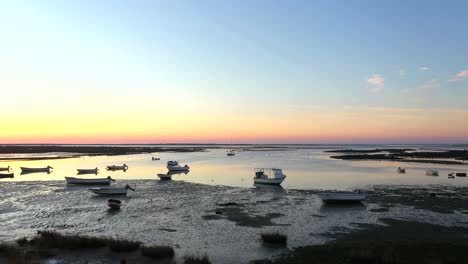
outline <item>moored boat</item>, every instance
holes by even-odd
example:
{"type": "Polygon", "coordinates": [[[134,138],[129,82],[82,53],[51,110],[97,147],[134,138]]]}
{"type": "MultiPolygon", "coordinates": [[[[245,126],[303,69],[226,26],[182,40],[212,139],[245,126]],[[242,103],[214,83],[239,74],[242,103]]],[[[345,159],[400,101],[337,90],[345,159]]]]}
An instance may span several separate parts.
{"type": "Polygon", "coordinates": [[[93,169],[77,169],[78,174],[97,174],[99,173],[99,169],[97,167],[93,169]]]}
{"type": "Polygon", "coordinates": [[[259,184],[266,184],[279,185],[283,182],[287,175],[283,174],[282,169],[276,168],[256,168],[255,171],[254,183],[259,184]]]}
{"type": "Polygon", "coordinates": [[[439,172],[435,170],[426,170],[426,176],[439,176],[439,172]]]}
{"type": "Polygon", "coordinates": [[[0,179],[7,178],[14,178],[14,173],[0,173],[0,179]]]}
{"type": "Polygon", "coordinates": [[[318,194],[318,195],[324,203],[359,203],[366,200],[368,198],[366,194],[363,194],[359,192],[322,192],[318,194]]]}
{"type": "Polygon", "coordinates": [[[465,177],[468,175],[465,173],[456,173],[455,176],[460,177],[465,177]]]}
{"type": "Polygon", "coordinates": [[[406,169],[404,168],[398,167],[397,170],[398,173],[400,173],[404,174],[406,171],[406,169]]]}
{"type": "Polygon", "coordinates": [[[154,161],[158,161],[161,159],[158,157],[152,157],[152,160],[154,161]]]}
{"type": "Polygon", "coordinates": [[[11,169],[11,167],[9,166],[5,167],[0,167],[0,171],[10,171],[11,169]]]}
{"type": "Polygon", "coordinates": [[[157,174],[158,177],[162,180],[170,180],[172,179],[172,175],[174,175],[169,173],[167,174],[157,174]]]}
{"type": "Polygon", "coordinates": [[[233,149],[231,149],[227,151],[227,156],[235,156],[235,153],[233,149]]]}
{"type": "Polygon", "coordinates": [[[120,209],[121,205],[121,201],[116,199],[109,199],[107,202],[107,206],[111,208],[112,209],[116,210],[120,209]]]}
{"type": "Polygon", "coordinates": [[[113,181],[115,181],[110,176],[106,178],[99,178],[89,179],[81,178],[69,177],[65,177],[67,184],[71,184],[88,185],[108,185],[113,181]]]}
{"type": "Polygon", "coordinates": [[[121,165],[115,165],[107,166],[106,169],[112,171],[122,170],[125,171],[128,169],[128,166],[125,164],[121,165]]]}
{"type": "Polygon", "coordinates": [[[189,171],[190,169],[191,168],[187,165],[182,166],[176,165],[178,166],[167,166],[167,169],[170,171],[189,171]]]}
{"type": "Polygon", "coordinates": [[[167,164],[167,166],[178,166],[178,164],[179,166],[178,161],[168,161],[167,164]]]}
{"type": "Polygon", "coordinates": [[[133,191],[135,190],[132,188],[127,184],[126,186],[122,188],[123,187],[117,188],[119,187],[109,187],[93,188],[88,189],[95,194],[102,195],[126,195],[129,189],[133,191]]]}
{"type": "Polygon", "coordinates": [[[46,166],[48,167],[38,168],[22,167],[20,167],[22,173],[26,173],[41,172],[45,172],[50,173],[50,171],[54,168],[50,166],[46,166]]]}
{"type": "Polygon", "coordinates": [[[455,178],[454,173],[449,173],[448,176],[449,179],[454,179],[455,178]]]}

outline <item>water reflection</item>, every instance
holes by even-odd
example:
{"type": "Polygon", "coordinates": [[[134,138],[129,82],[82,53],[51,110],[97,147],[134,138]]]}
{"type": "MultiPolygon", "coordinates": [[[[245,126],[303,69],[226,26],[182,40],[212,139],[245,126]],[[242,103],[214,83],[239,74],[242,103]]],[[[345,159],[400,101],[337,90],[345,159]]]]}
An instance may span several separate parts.
{"type": "Polygon", "coordinates": [[[331,204],[325,203],[320,207],[319,212],[322,214],[332,215],[337,214],[341,214],[356,213],[362,211],[366,211],[367,209],[367,205],[362,203],[341,204],[331,204]]]}

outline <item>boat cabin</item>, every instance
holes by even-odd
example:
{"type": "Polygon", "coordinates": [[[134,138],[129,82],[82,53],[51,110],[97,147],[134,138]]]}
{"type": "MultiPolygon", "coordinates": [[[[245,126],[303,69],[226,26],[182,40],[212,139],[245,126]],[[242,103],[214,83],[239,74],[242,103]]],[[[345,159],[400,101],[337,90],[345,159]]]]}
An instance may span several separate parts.
{"type": "Polygon", "coordinates": [[[258,179],[278,178],[284,178],[285,176],[282,171],[282,169],[274,168],[256,168],[255,171],[255,178],[258,179]]]}

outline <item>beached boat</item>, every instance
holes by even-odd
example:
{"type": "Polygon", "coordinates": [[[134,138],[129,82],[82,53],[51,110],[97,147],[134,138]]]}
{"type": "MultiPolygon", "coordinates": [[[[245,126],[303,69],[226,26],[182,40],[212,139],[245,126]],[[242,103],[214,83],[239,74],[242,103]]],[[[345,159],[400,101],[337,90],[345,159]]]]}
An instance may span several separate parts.
{"type": "Polygon", "coordinates": [[[460,177],[465,177],[468,175],[465,173],[456,173],[455,176],[460,177]]]}
{"type": "Polygon", "coordinates": [[[438,171],[434,170],[426,170],[426,176],[439,176],[439,175],[438,171]]]}
{"type": "Polygon", "coordinates": [[[20,168],[23,174],[24,173],[41,172],[45,172],[49,173],[53,168],[50,166],[46,166],[48,167],[38,168],[22,167],[20,167],[20,168]]]}
{"type": "Polygon", "coordinates": [[[322,192],[318,194],[318,195],[324,203],[359,203],[366,200],[368,198],[366,194],[363,194],[359,192],[322,192]]]}
{"type": "Polygon", "coordinates": [[[168,173],[166,174],[157,174],[158,177],[162,180],[170,180],[172,179],[172,175],[174,174],[168,173]]]}
{"type": "Polygon", "coordinates": [[[152,160],[154,161],[158,161],[161,159],[158,157],[152,157],[152,160]]]}
{"type": "Polygon", "coordinates": [[[167,166],[178,166],[178,162],[176,161],[168,161],[167,164],[167,166]]]}
{"type": "Polygon", "coordinates": [[[107,202],[107,206],[111,208],[112,209],[116,210],[120,209],[121,205],[121,201],[119,200],[113,199],[109,199],[107,202]]]}
{"type": "Polygon", "coordinates": [[[97,167],[93,169],[77,169],[78,174],[98,174],[99,170],[97,167]]]}
{"type": "Polygon", "coordinates": [[[14,173],[0,173],[0,179],[7,178],[14,178],[14,173]]]}
{"type": "Polygon", "coordinates": [[[404,168],[398,167],[397,170],[398,173],[400,173],[404,174],[406,171],[406,169],[404,168]]]}
{"type": "Polygon", "coordinates": [[[283,174],[282,169],[276,168],[256,168],[255,171],[254,183],[259,184],[265,184],[280,185],[286,177],[286,176],[287,175],[283,174]]]}
{"type": "Polygon", "coordinates": [[[135,190],[132,188],[127,184],[126,186],[122,188],[123,187],[117,188],[119,187],[109,187],[93,188],[88,189],[95,194],[102,195],[126,195],[129,189],[133,191],[135,190]]]}
{"type": "Polygon", "coordinates": [[[126,171],[128,168],[129,167],[125,164],[121,165],[115,165],[107,166],[106,169],[112,171],[122,170],[126,171]]]}
{"type": "Polygon", "coordinates": [[[11,167],[9,166],[5,167],[0,167],[0,171],[10,171],[11,167]]]}
{"type": "Polygon", "coordinates": [[[89,185],[108,185],[113,181],[115,181],[110,176],[106,178],[95,178],[89,179],[81,178],[69,177],[65,177],[67,184],[89,185]]]}
{"type": "Polygon", "coordinates": [[[190,169],[191,168],[187,165],[182,166],[176,165],[178,166],[167,166],[167,169],[170,171],[189,171],[190,169]]]}

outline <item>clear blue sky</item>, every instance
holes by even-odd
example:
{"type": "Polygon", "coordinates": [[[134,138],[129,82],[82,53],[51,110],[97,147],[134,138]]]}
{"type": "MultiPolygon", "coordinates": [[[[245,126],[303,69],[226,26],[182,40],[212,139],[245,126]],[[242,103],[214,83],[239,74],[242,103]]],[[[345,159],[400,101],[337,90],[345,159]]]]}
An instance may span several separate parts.
{"type": "Polygon", "coordinates": [[[89,99],[91,107],[119,111],[122,105],[101,103],[107,97],[115,101],[128,100],[136,113],[151,110],[140,105],[156,104],[163,109],[184,113],[188,112],[203,115],[221,114],[242,116],[261,115],[273,119],[276,114],[287,112],[333,111],[359,108],[467,110],[468,86],[468,37],[468,1],[296,1],[292,0],[206,1],[44,1],[0,0],[0,90],[12,99],[3,104],[3,109],[13,116],[13,108],[26,114],[37,110],[46,115],[58,108],[78,111],[89,99]],[[38,99],[49,102],[47,106],[36,104],[38,99]],[[174,107],[174,99],[181,104],[174,107]]]}

